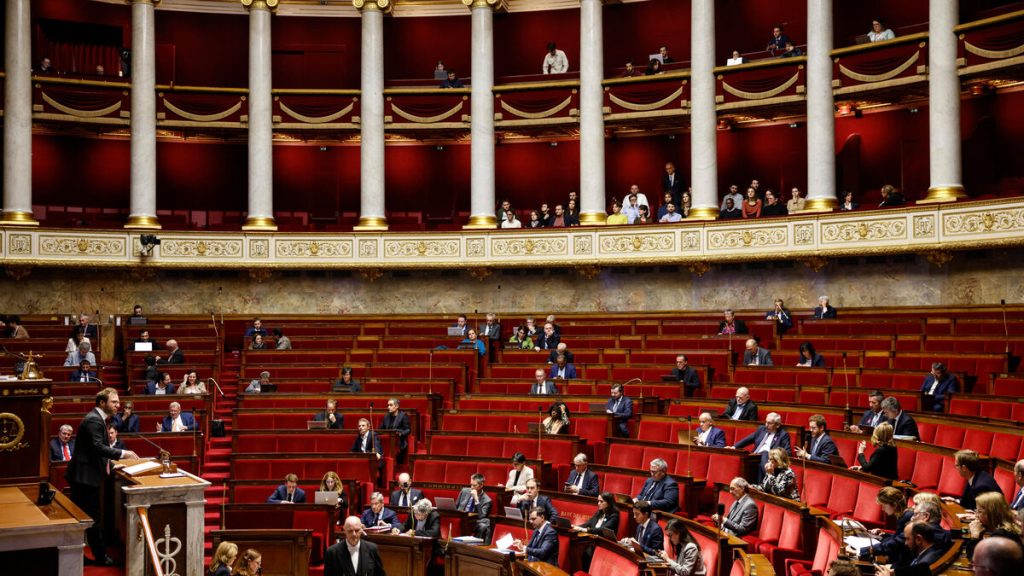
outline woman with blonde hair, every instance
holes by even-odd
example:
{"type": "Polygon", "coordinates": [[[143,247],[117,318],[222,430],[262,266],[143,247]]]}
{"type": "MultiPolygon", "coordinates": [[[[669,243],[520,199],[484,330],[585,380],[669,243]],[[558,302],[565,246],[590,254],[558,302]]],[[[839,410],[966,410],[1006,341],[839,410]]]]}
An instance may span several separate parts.
{"type": "Polygon", "coordinates": [[[854,470],[858,470],[896,481],[898,475],[897,466],[897,452],[893,436],[893,427],[886,421],[874,428],[870,441],[875,448],[869,459],[865,459],[866,442],[861,441],[858,446],[858,453],[857,457],[860,465],[850,466],[854,470]]]}
{"type": "Polygon", "coordinates": [[[786,451],[780,448],[774,448],[769,451],[768,460],[765,466],[765,476],[761,484],[754,487],[768,494],[799,501],[800,497],[795,475],[790,465],[790,460],[786,451]]]}
{"type": "Polygon", "coordinates": [[[241,556],[232,576],[258,576],[261,572],[261,554],[257,551],[253,549],[247,549],[241,556]]]}
{"type": "Polygon", "coordinates": [[[991,536],[1003,536],[1020,542],[1022,530],[1013,511],[1001,493],[997,492],[987,492],[977,496],[975,517],[969,526],[970,538],[976,540],[991,536]]]}
{"type": "Polygon", "coordinates": [[[344,493],[342,480],[336,472],[332,471],[328,471],[324,475],[321,481],[319,489],[320,492],[336,492],[338,495],[338,500],[336,506],[336,510],[347,509],[348,505],[344,493]]]}
{"type": "Polygon", "coordinates": [[[230,576],[232,566],[237,558],[238,554],[238,546],[232,542],[222,541],[218,546],[213,556],[208,572],[209,576],[230,576]]]}

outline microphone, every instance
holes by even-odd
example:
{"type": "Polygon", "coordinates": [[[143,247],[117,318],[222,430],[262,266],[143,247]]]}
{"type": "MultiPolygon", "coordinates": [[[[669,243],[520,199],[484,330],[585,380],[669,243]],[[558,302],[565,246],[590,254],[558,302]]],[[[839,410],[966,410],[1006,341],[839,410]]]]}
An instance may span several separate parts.
{"type": "Polygon", "coordinates": [[[103,381],[97,377],[93,376],[86,376],[87,382],[98,382],[100,386],[101,387],[105,387],[105,385],[103,381]]]}
{"type": "Polygon", "coordinates": [[[159,459],[162,461],[166,460],[170,460],[170,452],[149,439],[143,435],[139,435],[138,437],[147,443],[151,445],[159,450],[159,459]]]}

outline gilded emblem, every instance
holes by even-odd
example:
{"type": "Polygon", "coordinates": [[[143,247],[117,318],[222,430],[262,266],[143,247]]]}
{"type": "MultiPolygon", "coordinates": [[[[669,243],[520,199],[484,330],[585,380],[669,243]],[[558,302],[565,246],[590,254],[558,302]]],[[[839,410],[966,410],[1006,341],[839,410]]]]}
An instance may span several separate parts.
{"type": "Polygon", "coordinates": [[[89,246],[88,241],[84,239],[80,239],[77,244],[77,249],[81,252],[83,253],[87,251],[89,246]]]}
{"type": "Polygon", "coordinates": [[[868,237],[869,231],[867,224],[863,223],[858,224],[857,233],[863,239],[868,237]]]}
{"type": "Polygon", "coordinates": [[[426,254],[428,248],[425,242],[420,241],[416,246],[416,249],[418,253],[422,256],[422,255],[426,254]]]}
{"type": "Polygon", "coordinates": [[[745,246],[750,246],[753,241],[753,234],[749,230],[745,230],[742,234],[742,241],[745,246]]]}
{"type": "Polygon", "coordinates": [[[524,246],[526,253],[531,254],[533,253],[535,248],[535,244],[533,240],[531,239],[526,241],[524,246]]]}
{"type": "Polygon", "coordinates": [[[25,431],[25,427],[23,422],[16,414],[10,413],[0,413],[0,451],[9,451],[11,452],[29,447],[28,443],[22,441],[25,431]]]}
{"type": "Polygon", "coordinates": [[[985,213],[983,216],[983,225],[986,230],[991,230],[995,222],[995,217],[990,213],[985,213]]]}
{"type": "Polygon", "coordinates": [[[207,244],[203,241],[199,241],[196,246],[196,251],[198,255],[202,256],[206,254],[207,250],[207,244]]]}
{"type": "Polygon", "coordinates": [[[634,236],[632,239],[633,250],[640,250],[643,244],[642,240],[639,236],[634,236]]]}
{"type": "Polygon", "coordinates": [[[315,242],[311,242],[309,246],[309,248],[310,254],[315,256],[319,254],[320,249],[319,244],[315,242]]]}

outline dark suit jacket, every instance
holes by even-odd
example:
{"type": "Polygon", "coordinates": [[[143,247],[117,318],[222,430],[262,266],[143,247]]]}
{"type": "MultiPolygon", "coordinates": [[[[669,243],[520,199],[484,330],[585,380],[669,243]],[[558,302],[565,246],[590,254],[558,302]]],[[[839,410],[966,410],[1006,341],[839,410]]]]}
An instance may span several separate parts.
{"type": "Polygon", "coordinates": [[[138,433],[140,430],[140,422],[138,414],[132,414],[126,419],[123,418],[123,413],[116,413],[113,417],[113,423],[119,432],[126,433],[138,433]]]}
{"type": "Polygon", "coordinates": [[[778,314],[774,308],[766,313],[766,319],[773,320],[776,322],[777,329],[779,333],[784,333],[792,327],[792,320],[791,315],[788,309],[783,308],[778,314]]]}
{"type": "MultiPolygon", "coordinates": [[[[773,361],[770,352],[766,349],[758,347],[756,351],[756,355],[758,366],[773,366],[773,361]]],[[[746,365],[750,365],[754,362],[755,356],[748,350],[744,351],[743,364],[746,365]]]]}
{"type": "Polygon", "coordinates": [[[156,362],[158,364],[183,364],[185,361],[185,357],[180,347],[173,352],[169,354],[166,358],[162,358],[156,362]]]}
{"type": "MultiPolygon", "coordinates": [[[[869,409],[864,412],[857,426],[863,427],[867,426],[871,427],[875,426],[872,423],[875,417],[876,413],[869,409]]],[[[879,414],[878,423],[886,422],[887,420],[885,416],[881,411],[879,414]]]]}
{"type": "MultiPolygon", "coordinates": [[[[725,447],[726,443],[724,430],[713,426],[711,427],[705,440],[705,445],[712,447],[725,447]]],[[[699,429],[697,433],[699,434],[699,429]]]]}
{"type": "Polygon", "coordinates": [[[553,526],[549,523],[544,523],[546,524],[534,532],[526,546],[526,552],[528,561],[536,561],[545,562],[558,567],[559,543],[557,532],[553,526]]]}
{"type": "Polygon", "coordinates": [[[655,481],[653,477],[647,478],[640,492],[637,497],[638,500],[647,500],[655,510],[658,510],[675,513],[678,509],[679,501],[679,491],[677,482],[670,476],[666,476],[659,481],[655,481]]]}
{"type": "Polygon", "coordinates": [[[487,338],[493,342],[501,342],[501,324],[497,322],[488,328],[486,324],[479,326],[478,333],[479,335],[489,337],[487,338]]]}
{"type": "MultiPolygon", "coordinates": [[[[545,380],[543,394],[550,395],[555,395],[558,393],[556,388],[554,384],[551,380],[545,380]]],[[[535,381],[531,386],[530,395],[537,395],[542,393],[539,389],[537,382],[535,381]]]]}
{"type": "Polygon", "coordinates": [[[382,446],[379,437],[373,430],[367,432],[368,436],[366,450],[363,450],[362,443],[362,437],[357,434],[351,449],[352,452],[367,453],[375,452],[377,454],[383,454],[382,446]]]}
{"type": "Polygon", "coordinates": [[[327,429],[341,429],[342,424],[343,420],[343,416],[339,413],[335,413],[335,422],[331,423],[328,418],[327,412],[324,411],[313,416],[313,421],[327,421],[327,429]]]}
{"type": "MultiPolygon", "coordinates": [[[[574,354],[570,350],[566,349],[563,354],[565,357],[567,365],[574,364],[574,354]]],[[[555,364],[557,360],[558,353],[557,349],[551,351],[548,358],[547,362],[550,364],[555,364]]]]}
{"type": "MultiPolygon", "coordinates": [[[[490,511],[492,504],[492,500],[485,492],[481,492],[479,499],[479,504],[475,506],[474,512],[479,516],[477,522],[478,526],[482,522],[489,522],[490,511]]],[[[469,505],[472,500],[472,491],[469,487],[461,489],[456,501],[456,509],[468,512],[469,505]]]]}
{"type": "Polygon", "coordinates": [[[324,559],[324,576],[386,576],[377,546],[365,539],[361,540],[359,551],[359,570],[353,570],[346,542],[343,538],[340,542],[328,548],[324,559]]]}
{"type": "Polygon", "coordinates": [[[862,548],[859,552],[859,557],[864,560],[872,559],[876,556],[883,555],[888,557],[890,562],[894,565],[905,564],[910,561],[907,557],[909,553],[904,536],[904,530],[907,524],[912,520],[913,510],[908,508],[898,519],[895,531],[883,536],[878,543],[871,546],[862,548]]]}
{"type": "MultiPolygon", "coordinates": [[[[587,496],[592,496],[596,497],[599,493],[599,483],[597,475],[593,471],[588,468],[585,472],[582,486],[578,495],[587,496]]],[[[570,472],[567,482],[570,485],[576,485],[579,475],[575,468],[570,472]]]]}
{"type": "MultiPolygon", "coordinates": [[[[197,424],[192,413],[181,411],[180,416],[183,424],[188,431],[197,430],[197,424]]],[[[172,422],[170,416],[165,416],[162,422],[162,432],[171,432],[172,426],[172,422]]]]}
{"type": "Polygon", "coordinates": [[[1016,511],[1024,508],[1024,488],[1018,490],[1014,493],[1013,498],[1009,502],[1012,509],[1016,511]]]}
{"type": "Polygon", "coordinates": [[[638,526],[636,532],[632,535],[639,542],[640,546],[646,554],[655,555],[659,554],[663,550],[664,544],[664,534],[656,519],[652,517],[649,521],[643,534],[640,534],[640,527],[638,526]]]}
{"type": "Polygon", "coordinates": [[[894,480],[898,479],[897,462],[897,449],[891,446],[879,445],[873,452],[870,458],[866,460],[863,454],[858,455],[858,460],[862,467],[862,471],[886,478],[894,480]]]}
{"type": "MultiPolygon", "coordinates": [[[[410,488],[408,502],[408,506],[411,506],[423,498],[423,494],[421,490],[414,488],[410,488]]],[[[394,506],[400,506],[399,501],[400,503],[401,490],[394,490],[390,496],[389,505],[394,506]]]]}
{"type": "MultiPolygon", "coordinates": [[[[755,431],[735,444],[735,448],[742,448],[750,445],[756,450],[761,444],[768,432],[765,426],[763,425],[758,427],[755,431]]],[[[781,428],[776,433],[770,444],[769,449],[780,448],[784,449],[788,454],[791,450],[791,443],[788,432],[781,428]]],[[[762,464],[767,461],[767,452],[762,452],[762,464]]]]}
{"type": "Polygon", "coordinates": [[[824,311],[821,306],[815,307],[813,314],[813,318],[818,319],[833,319],[837,317],[837,309],[829,305],[824,311]]]}
{"type": "MultiPolygon", "coordinates": [[[[50,440],[49,446],[50,448],[50,461],[63,461],[63,451],[60,440],[56,438],[50,440]]],[[[73,438],[68,441],[69,448],[73,459],[75,448],[75,439],[73,438]]]]}
{"type": "MultiPolygon", "coordinates": [[[[577,379],[577,373],[574,365],[570,364],[566,364],[565,368],[565,372],[564,379],[577,379]]],[[[553,379],[557,377],[559,367],[557,365],[553,365],[550,370],[549,377],[553,379]]]]}
{"type": "Polygon", "coordinates": [[[921,389],[923,400],[922,409],[940,412],[943,410],[943,403],[949,394],[959,392],[959,382],[955,375],[951,373],[947,373],[944,378],[940,381],[931,395],[929,395],[936,379],[933,374],[928,374],[924,380],[921,389]]]}
{"type": "Polygon", "coordinates": [[[701,384],[697,371],[691,366],[688,366],[682,371],[677,368],[673,368],[672,374],[675,379],[683,383],[686,388],[695,389],[699,388],[701,384]]]}
{"type": "Polygon", "coordinates": [[[677,170],[673,175],[673,180],[670,184],[668,173],[664,173],[662,177],[662,193],[669,192],[672,194],[673,203],[678,207],[680,204],[682,193],[684,189],[683,178],[682,174],[677,170]]]}
{"type": "MultiPolygon", "coordinates": [[[[266,502],[269,503],[278,503],[287,501],[287,485],[279,485],[266,502]]],[[[296,486],[292,501],[294,503],[306,503],[306,495],[304,490],[296,486]]]]}
{"type": "Polygon", "coordinates": [[[553,333],[549,338],[542,331],[535,340],[535,345],[543,350],[556,350],[561,338],[557,333],[553,333]]]}
{"type": "Polygon", "coordinates": [[[976,506],[976,497],[982,493],[991,492],[997,492],[1002,494],[1001,490],[991,474],[985,470],[980,470],[975,475],[973,479],[973,483],[965,483],[964,491],[960,499],[960,505],[967,510],[974,510],[976,506]]]}
{"type": "Polygon", "coordinates": [[[69,381],[76,382],[80,382],[84,377],[86,382],[92,381],[96,381],[96,371],[86,371],[84,372],[79,369],[77,369],[70,373],[69,381]]]}
{"type": "Polygon", "coordinates": [[[890,422],[894,427],[894,436],[911,436],[915,438],[921,438],[916,423],[911,415],[908,412],[904,411],[897,417],[896,423],[890,422]]]}
{"type": "Polygon", "coordinates": [[[432,510],[425,519],[423,529],[417,530],[415,528],[416,524],[415,515],[410,511],[404,527],[404,531],[415,530],[414,534],[416,536],[430,538],[434,538],[433,554],[438,557],[442,554],[440,538],[441,532],[440,523],[440,515],[436,510],[432,510]]]}
{"type": "MultiPolygon", "coordinates": [[[[384,506],[381,511],[379,519],[394,528],[401,529],[402,524],[398,517],[396,512],[384,506]]],[[[376,515],[371,508],[367,508],[361,515],[361,521],[365,527],[370,527],[377,526],[375,519],[376,515]]]]}
{"type": "Polygon", "coordinates": [[[399,410],[395,415],[388,413],[384,416],[379,429],[384,430],[394,430],[399,439],[399,451],[406,451],[408,447],[408,436],[411,431],[410,420],[404,411],[399,410]]]}
{"type": "Polygon", "coordinates": [[[838,450],[834,442],[828,434],[824,433],[818,438],[816,443],[814,438],[811,438],[808,444],[808,459],[820,462],[830,463],[829,457],[838,454],[838,450]]]}
{"type": "MultiPolygon", "coordinates": [[[[743,406],[738,420],[751,421],[758,421],[758,409],[756,405],[752,400],[748,400],[743,406]]],[[[735,398],[731,398],[721,417],[727,419],[733,419],[732,417],[737,408],[737,402],[735,398]]]]}
{"type": "MultiPolygon", "coordinates": [[[[148,395],[156,395],[156,391],[157,387],[156,382],[151,381],[146,383],[146,388],[144,393],[148,395]]],[[[169,395],[174,394],[176,388],[173,382],[168,385],[164,394],[169,395]]]]}
{"type": "Polygon", "coordinates": [[[107,433],[105,421],[93,408],[83,419],[79,426],[76,436],[76,448],[72,453],[72,458],[67,468],[65,476],[69,483],[98,488],[106,475],[106,460],[120,459],[121,451],[110,448],[108,444],[107,433]]]}
{"type": "Polygon", "coordinates": [[[548,520],[552,521],[558,518],[558,512],[554,507],[549,497],[539,494],[535,501],[524,500],[520,500],[517,506],[523,514],[524,518],[528,517],[529,512],[532,507],[537,506],[545,509],[548,515],[548,520]]]}
{"type": "MultiPolygon", "coordinates": [[[[619,513],[614,513],[606,517],[599,530],[609,529],[614,534],[618,533],[619,513]]],[[[581,525],[586,528],[591,532],[594,532],[598,530],[597,523],[604,515],[601,511],[597,511],[587,522],[581,525]]]]}
{"type": "MultiPolygon", "coordinates": [[[[748,329],[744,321],[739,319],[734,319],[734,334],[748,334],[748,329]]],[[[722,320],[719,325],[718,334],[722,334],[727,325],[726,321],[722,320]]]]}
{"type": "Polygon", "coordinates": [[[616,399],[609,399],[606,405],[606,410],[613,411],[613,415],[622,419],[618,423],[618,432],[623,437],[627,437],[629,432],[628,427],[628,420],[632,418],[633,412],[633,408],[631,399],[623,395],[618,403],[618,409],[615,409],[616,399]]]}

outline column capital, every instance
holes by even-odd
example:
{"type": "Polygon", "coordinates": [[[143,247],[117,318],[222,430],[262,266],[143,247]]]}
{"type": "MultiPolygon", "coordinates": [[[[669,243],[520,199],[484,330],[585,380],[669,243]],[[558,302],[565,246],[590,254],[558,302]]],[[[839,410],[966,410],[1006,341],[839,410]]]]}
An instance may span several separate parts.
{"type": "Polygon", "coordinates": [[[240,0],[241,4],[250,11],[255,10],[268,10],[272,12],[275,11],[279,4],[279,0],[240,0]]]}
{"type": "Polygon", "coordinates": [[[361,12],[366,11],[380,11],[387,14],[391,13],[394,7],[394,0],[352,0],[353,7],[361,12]]]}
{"type": "Polygon", "coordinates": [[[507,0],[462,0],[462,2],[468,9],[483,8],[490,8],[496,11],[507,11],[507,0]]]}

